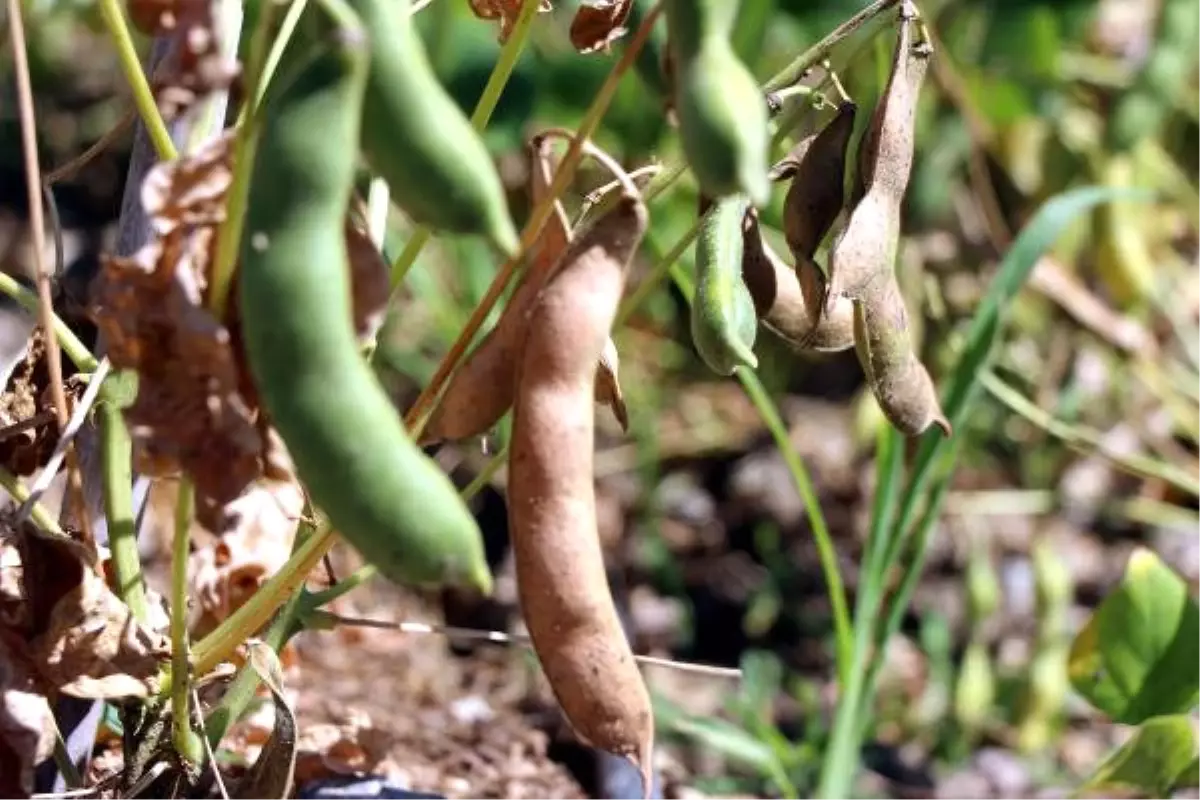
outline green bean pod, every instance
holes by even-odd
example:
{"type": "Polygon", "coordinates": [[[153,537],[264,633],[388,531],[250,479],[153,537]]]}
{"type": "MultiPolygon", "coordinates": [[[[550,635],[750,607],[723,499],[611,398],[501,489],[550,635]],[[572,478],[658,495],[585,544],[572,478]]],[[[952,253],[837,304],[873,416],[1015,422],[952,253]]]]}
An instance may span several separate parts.
{"type": "Polygon", "coordinates": [[[370,65],[364,114],[361,126],[361,146],[369,163],[388,184],[393,202],[417,222],[446,232],[483,235],[508,257],[517,251],[519,242],[498,171],[481,137],[472,127],[470,121],[438,81],[410,16],[410,0],[347,0],[361,18],[369,35],[370,65]]]}
{"type": "Polygon", "coordinates": [[[767,105],[755,78],[735,53],[729,41],[739,4],[733,0],[666,0],[664,7],[668,22],[676,108],[684,154],[704,194],[714,198],[744,193],[756,207],[764,204],[769,197],[768,163],[769,137],[767,105]]]}
{"type": "Polygon", "coordinates": [[[742,275],[744,247],[743,236],[743,222],[750,207],[750,200],[741,194],[716,200],[706,211],[707,199],[701,201],[703,217],[696,247],[696,288],[690,316],[690,327],[694,345],[706,364],[718,374],[731,375],[737,367],[756,368],[757,360],[752,349],[756,338],[758,322],[754,300],[742,275]]]}
{"type": "Polygon", "coordinates": [[[346,23],[326,34],[329,41],[287,81],[272,86],[252,174],[239,280],[245,354],[264,408],[287,447],[313,503],[325,512],[334,528],[389,579],[414,584],[465,584],[489,593],[492,584],[478,527],[446,475],[411,442],[393,405],[360,354],[352,322],[348,259],[343,227],[353,181],[368,66],[365,32],[346,23]]]}

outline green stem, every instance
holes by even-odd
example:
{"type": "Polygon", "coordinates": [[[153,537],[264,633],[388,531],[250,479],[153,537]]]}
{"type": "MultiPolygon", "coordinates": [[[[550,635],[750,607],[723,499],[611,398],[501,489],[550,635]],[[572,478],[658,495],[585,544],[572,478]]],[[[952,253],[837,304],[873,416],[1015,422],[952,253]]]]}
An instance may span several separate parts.
{"type": "Polygon", "coordinates": [[[121,410],[110,398],[103,398],[98,408],[103,477],[104,505],[117,594],[130,608],[134,618],[143,623],[150,621],[138,548],[132,493],[131,439],[121,410]]]}
{"type": "MultiPolygon", "coordinates": [[[[257,687],[260,681],[257,671],[246,664],[223,695],[220,701],[205,720],[205,732],[211,747],[216,749],[231,724],[239,718],[253,699],[257,687]]],[[[281,651],[294,631],[293,621],[302,593],[296,592],[278,613],[262,637],[263,641],[277,654],[281,651]]]]}
{"type": "MultiPolygon", "coordinates": [[[[830,600],[835,632],[837,673],[844,686],[853,650],[853,635],[844,584],[837,560],[837,554],[822,512],[815,488],[803,462],[790,442],[786,426],[764,386],[753,371],[739,368],[735,373],[778,447],[808,514],[830,600]]],[[[690,306],[694,292],[691,279],[676,262],[671,267],[671,275],[690,306]]]]}
{"type": "Polygon", "coordinates": [[[1161,462],[1141,454],[1116,452],[1105,446],[1102,435],[1097,431],[1064,422],[1034,404],[991,372],[982,372],[979,379],[986,390],[1012,411],[1070,446],[1083,452],[1098,454],[1123,471],[1141,477],[1159,479],[1195,497],[1200,497],[1200,482],[1193,476],[1171,464],[1161,462]]]}
{"type": "MultiPolygon", "coordinates": [[[[30,520],[40,529],[53,537],[67,539],[71,539],[61,528],[56,518],[40,503],[34,503],[30,512],[30,520]]],[[[4,466],[0,466],[0,487],[19,505],[24,503],[31,494],[18,477],[11,472],[4,466]]]]}
{"type": "MultiPolygon", "coordinates": [[[[81,342],[61,318],[55,314],[52,318],[55,335],[61,348],[81,372],[90,373],[97,369],[98,361],[88,348],[81,342]]],[[[40,304],[37,294],[18,282],[8,273],[0,272],[0,292],[14,300],[27,311],[35,315],[39,314],[40,304]]]]}
{"type": "MultiPolygon", "coordinates": [[[[470,121],[475,131],[481,133],[485,130],[526,44],[535,17],[541,4],[541,0],[524,0],[520,11],[508,38],[501,50],[483,91],[472,113],[470,121]]],[[[433,233],[425,226],[418,226],[412,233],[408,243],[391,267],[390,277],[393,294],[390,302],[394,302],[398,289],[433,233]]]]}
{"type": "Polygon", "coordinates": [[[368,564],[361,567],[353,573],[332,586],[317,592],[304,591],[302,604],[297,610],[298,614],[302,615],[334,601],[374,577],[378,572],[377,568],[373,565],[368,564]]]}
{"type": "Polygon", "coordinates": [[[190,681],[187,622],[188,608],[187,575],[191,521],[194,509],[194,489],[191,481],[184,479],[180,484],[175,512],[171,578],[171,608],[170,633],[172,648],[171,668],[172,684],[171,693],[173,740],[179,752],[186,753],[189,748],[186,743],[192,738],[189,709],[190,681]]]}
{"type": "Polygon", "coordinates": [[[890,425],[882,424],[879,431],[876,459],[876,487],[869,534],[864,554],[854,618],[855,629],[853,656],[848,675],[841,683],[841,691],[829,745],[822,764],[816,797],[845,797],[858,767],[861,736],[861,711],[864,695],[869,694],[868,659],[872,651],[872,637],[880,611],[890,564],[883,560],[888,548],[888,537],[901,483],[900,471],[903,465],[903,441],[890,425]]]}
{"type": "MultiPolygon", "coordinates": [[[[226,200],[226,213],[218,231],[216,248],[212,263],[211,287],[208,299],[208,308],[218,320],[223,318],[233,280],[233,274],[244,226],[251,178],[258,142],[259,126],[259,106],[245,103],[240,110],[233,150],[233,172],[226,200]]],[[[247,97],[258,98],[268,84],[263,75],[263,65],[266,60],[275,3],[264,3],[252,35],[247,77],[247,97]]],[[[281,55],[284,46],[277,44],[281,55]]]]}
{"type": "Polygon", "coordinates": [[[138,113],[159,158],[165,162],[177,157],[177,151],[159,111],[133,42],[121,5],[117,0],[99,0],[99,10],[117,49],[117,54],[123,74],[130,87],[138,113]]]}
{"type": "Polygon", "coordinates": [[[900,0],[877,0],[844,22],[774,75],[764,86],[765,91],[775,91],[795,83],[802,79],[807,72],[827,57],[832,49],[882,13],[899,4],[900,0]]]}
{"type": "MultiPolygon", "coordinates": [[[[911,554],[909,563],[905,566],[900,585],[888,604],[888,613],[882,630],[876,633],[874,648],[880,654],[889,640],[898,630],[924,568],[929,549],[928,545],[950,483],[951,471],[947,467],[928,490],[928,501],[907,549],[911,554]]],[[[858,726],[860,739],[869,722],[879,675],[884,659],[876,658],[870,662],[865,680],[867,689],[860,708],[858,726]]],[[[943,450],[943,464],[948,466],[954,463],[962,442],[962,437],[954,437],[943,450]]],[[[902,535],[908,526],[897,526],[896,540],[902,543],[907,539],[902,535]]],[[[917,508],[914,502],[910,508],[917,508]]]]}
{"type": "Polygon", "coordinates": [[[804,503],[809,519],[826,583],[832,611],[836,644],[836,664],[839,680],[844,686],[853,650],[853,634],[844,585],[837,558],[837,553],[824,518],[814,485],[801,458],[790,441],[786,427],[776,407],[756,374],[752,370],[738,369],[737,376],[772,436],[783,457],[796,488],[804,503]]]}
{"type": "Polygon", "coordinates": [[[492,457],[484,467],[462,491],[461,496],[464,501],[470,500],[489,482],[502,465],[509,449],[510,442],[505,442],[504,446],[496,453],[492,457]]]}
{"type": "Polygon", "coordinates": [[[285,599],[302,586],[309,573],[319,562],[334,540],[333,530],[326,524],[308,537],[293,553],[286,564],[253,594],[250,599],[193,647],[193,663],[197,674],[204,675],[226,658],[247,638],[255,634],[276,609],[284,603],[285,599]]]}
{"type": "MultiPolygon", "coordinates": [[[[243,122],[252,109],[256,112],[260,108],[266,91],[283,55],[284,51],[291,40],[299,20],[308,4],[308,0],[291,0],[289,7],[271,43],[270,49],[262,63],[261,70],[256,71],[254,98],[253,106],[246,104],[241,109],[238,124],[243,122]]],[[[261,34],[264,38],[267,34],[262,31],[269,31],[269,26],[256,27],[256,39],[261,34]]],[[[257,47],[261,50],[262,46],[260,43],[257,47]]],[[[263,13],[269,13],[265,8],[263,13]]]]}

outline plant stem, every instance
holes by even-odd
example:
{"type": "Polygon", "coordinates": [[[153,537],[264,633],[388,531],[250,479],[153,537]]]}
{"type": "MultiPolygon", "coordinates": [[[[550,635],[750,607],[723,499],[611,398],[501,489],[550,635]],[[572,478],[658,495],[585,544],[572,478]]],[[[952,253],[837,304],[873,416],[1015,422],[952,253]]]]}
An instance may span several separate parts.
{"type": "MultiPolygon", "coordinates": [[[[32,507],[29,518],[42,530],[52,536],[67,539],[71,539],[62,529],[57,521],[41,503],[35,503],[32,507]]],[[[0,486],[18,505],[22,504],[29,498],[30,494],[19,478],[5,467],[0,466],[0,486]]]]}
{"type": "MultiPolygon", "coordinates": [[[[537,14],[542,0],[524,0],[512,30],[501,50],[487,82],[470,118],[471,124],[475,131],[481,133],[485,130],[498,102],[525,47],[533,19],[537,14]]],[[[425,245],[431,237],[432,231],[422,224],[413,231],[406,246],[391,267],[390,276],[392,291],[389,305],[395,302],[399,288],[425,245]]]]}
{"type": "MultiPolygon", "coordinates": [[[[233,172],[226,198],[226,214],[219,228],[212,263],[208,307],[218,321],[223,318],[233,280],[233,275],[244,225],[252,171],[258,143],[260,106],[245,103],[240,111],[233,149],[233,172]]],[[[266,83],[262,75],[263,65],[268,56],[267,51],[275,3],[265,3],[261,11],[252,35],[249,62],[247,66],[247,97],[256,98],[265,91],[266,83]]]]}
{"type": "MultiPolygon", "coordinates": [[[[211,747],[216,748],[231,724],[240,717],[253,698],[260,680],[257,672],[246,663],[223,695],[220,701],[205,720],[205,732],[211,747]]],[[[263,636],[263,640],[274,652],[279,653],[286,644],[293,630],[293,620],[302,594],[297,592],[287,602],[274,619],[263,636]]]]}
{"type": "Polygon", "coordinates": [[[193,650],[194,669],[198,675],[204,675],[222,661],[227,659],[245,639],[255,634],[292,593],[302,586],[309,573],[316,566],[335,540],[332,529],[327,525],[323,525],[303,542],[293,553],[286,564],[273,576],[242,606],[196,644],[193,650]]]}
{"type": "MultiPolygon", "coordinates": [[[[829,596],[835,630],[837,671],[840,679],[844,683],[852,654],[853,636],[844,585],[836,553],[814,486],[803,462],[791,444],[786,426],[777,408],[756,374],[752,370],[738,368],[735,373],[778,447],[808,514],[829,596]]],[[[694,287],[690,278],[676,262],[670,266],[671,276],[690,305],[694,294],[694,287]]]]}
{"type": "Polygon", "coordinates": [[[861,711],[864,695],[869,694],[867,672],[876,622],[881,609],[886,579],[891,565],[883,560],[902,480],[903,440],[890,425],[882,424],[879,431],[876,458],[876,485],[869,533],[860,574],[854,618],[855,631],[852,660],[848,674],[841,682],[841,691],[829,745],[825,753],[815,797],[842,797],[847,795],[859,762],[861,711]]]}
{"type": "Polygon", "coordinates": [[[572,180],[583,152],[582,144],[595,132],[615,93],[623,75],[633,63],[649,35],[661,9],[661,2],[647,14],[633,39],[607,77],[588,110],[555,173],[555,177],[541,202],[533,209],[522,233],[518,254],[503,264],[484,297],[476,307],[449,351],[439,364],[435,374],[417,398],[405,419],[406,426],[417,438],[445,383],[452,375],[468,346],[498,300],[527,253],[536,243],[544,225],[551,215],[555,202],[572,180]]]}
{"type": "Polygon", "coordinates": [[[137,542],[137,535],[132,495],[131,442],[121,409],[110,398],[104,398],[98,408],[102,456],[104,506],[117,595],[130,607],[135,619],[143,623],[150,621],[137,542]]]}
{"type": "Polygon", "coordinates": [[[172,647],[171,670],[171,697],[173,732],[173,740],[179,752],[187,752],[188,748],[186,744],[191,735],[189,707],[190,681],[187,622],[188,607],[187,576],[191,522],[194,508],[194,491],[190,481],[184,480],[180,484],[174,519],[175,526],[172,549],[170,634],[172,647]]]}
{"type": "Polygon", "coordinates": [[[177,151],[159,111],[132,40],[119,0],[99,0],[99,10],[115,46],[123,74],[132,91],[135,104],[142,122],[160,159],[166,162],[177,157],[177,151]]]}
{"type": "MultiPolygon", "coordinates": [[[[84,345],[60,317],[52,315],[52,325],[55,336],[63,351],[82,373],[93,373],[98,367],[98,361],[88,348],[84,345]]],[[[36,294],[32,292],[18,282],[8,273],[0,272],[0,292],[14,300],[26,310],[35,314],[39,313],[41,304],[36,294]]]]}
{"type": "Polygon", "coordinates": [[[899,4],[900,0],[877,0],[844,22],[777,73],[765,84],[764,89],[769,92],[776,91],[799,81],[813,67],[827,57],[832,49],[882,13],[899,4]]]}

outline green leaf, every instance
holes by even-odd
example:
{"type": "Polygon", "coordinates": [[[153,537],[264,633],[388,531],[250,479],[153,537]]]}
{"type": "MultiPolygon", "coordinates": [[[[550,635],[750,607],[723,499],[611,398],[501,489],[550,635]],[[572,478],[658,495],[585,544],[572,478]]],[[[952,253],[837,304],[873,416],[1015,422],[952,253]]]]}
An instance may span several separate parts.
{"type": "Polygon", "coordinates": [[[1182,714],[1152,718],[1141,726],[1129,741],[1110,755],[1084,783],[1076,793],[1109,793],[1122,790],[1137,790],[1151,797],[1164,797],[1178,787],[1188,782],[1197,762],[1197,744],[1192,720],[1182,714]]]}
{"type": "Polygon", "coordinates": [[[1136,724],[1156,715],[1187,712],[1195,705],[1199,696],[1197,665],[1200,654],[1200,612],[1183,579],[1158,559],[1150,550],[1140,548],[1131,554],[1122,582],[1102,603],[1075,639],[1070,653],[1069,673],[1074,689],[1118,722],[1136,724]]]}
{"type": "Polygon", "coordinates": [[[1175,788],[1195,788],[1200,786],[1200,755],[1192,760],[1190,764],[1183,770],[1177,778],[1175,788]]]}
{"type": "Polygon", "coordinates": [[[718,718],[685,717],[674,720],[673,727],[677,732],[687,735],[731,760],[754,769],[762,775],[771,779],[783,790],[786,796],[795,796],[796,792],[789,779],[773,748],[737,726],[718,718]]]}

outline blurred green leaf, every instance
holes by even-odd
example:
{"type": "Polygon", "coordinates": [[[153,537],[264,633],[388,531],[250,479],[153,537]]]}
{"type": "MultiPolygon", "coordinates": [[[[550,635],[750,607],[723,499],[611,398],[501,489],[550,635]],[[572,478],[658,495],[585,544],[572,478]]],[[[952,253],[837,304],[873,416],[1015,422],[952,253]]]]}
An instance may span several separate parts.
{"type": "Polygon", "coordinates": [[[1141,548],[1131,554],[1122,582],[1103,602],[1074,640],[1069,659],[1069,673],[1074,689],[1118,722],[1135,724],[1157,715],[1190,711],[1200,695],[1197,680],[1197,664],[1200,659],[1200,612],[1183,579],[1147,549],[1141,548]]]}
{"type": "Polygon", "coordinates": [[[1187,716],[1173,715],[1148,719],[1125,744],[1110,755],[1082,785],[1076,794],[1137,790],[1151,797],[1164,797],[1177,788],[1193,782],[1197,761],[1197,745],[1193,723],[1187,716]]]}
{"type": "Polygon", "coordinates": [[[773,748],[737,726],[718,718],[682,717],[674,721],[673,726],[676,731],[687,735],[704,745],[718,752],[730,760],[751,768],[774,781],[786,796],[793,797],[797,794],[773,748]]]}

